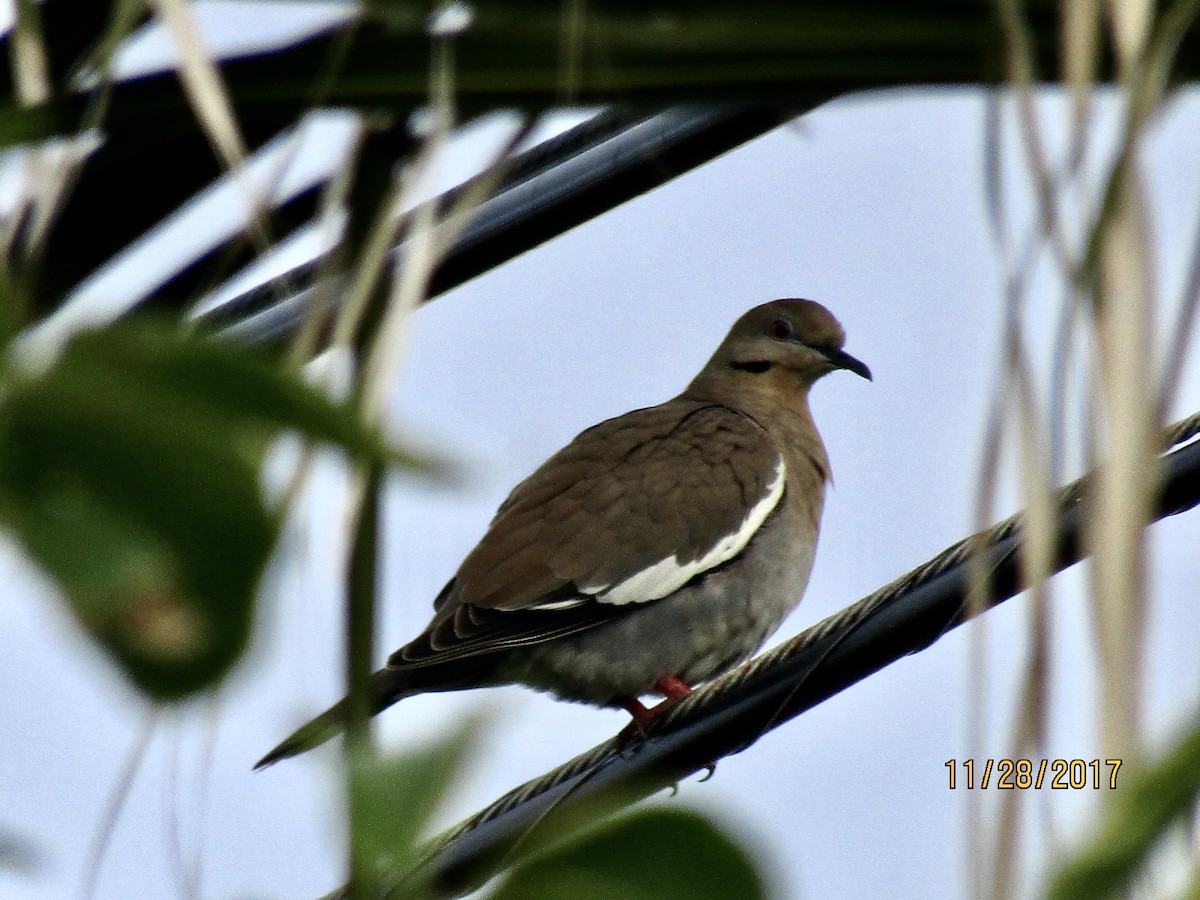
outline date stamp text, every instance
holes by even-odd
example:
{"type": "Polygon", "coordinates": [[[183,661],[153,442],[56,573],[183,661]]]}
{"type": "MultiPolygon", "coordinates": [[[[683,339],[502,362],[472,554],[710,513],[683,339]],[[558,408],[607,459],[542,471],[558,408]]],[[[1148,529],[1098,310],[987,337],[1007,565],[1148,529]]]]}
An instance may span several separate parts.
{"type": "Polygon", "coordinates": [[[1054,790],[1107,789],[1115,790],[1122,759],[1073,759],[1035,760],[1025,759],[989,759],[984,760],[964,759],[950,759],[944,764],[949,774],[949,789],[955,790],[961,787],[968,790],[981,789],[1021,790],[1049,788],[1054,790]]]}

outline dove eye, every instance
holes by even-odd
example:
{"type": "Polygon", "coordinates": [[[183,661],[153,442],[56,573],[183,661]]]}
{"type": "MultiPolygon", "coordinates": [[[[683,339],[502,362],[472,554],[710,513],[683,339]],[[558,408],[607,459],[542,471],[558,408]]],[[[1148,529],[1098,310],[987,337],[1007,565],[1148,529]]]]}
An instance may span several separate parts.
{"type": "Polygon", "coordinates": [[[781,341],[790,340],[795,337],[795,331],[791,322],[786,319],[779,318],[772,321],[768,327],[768,333],[771,338],[781,341]]]}

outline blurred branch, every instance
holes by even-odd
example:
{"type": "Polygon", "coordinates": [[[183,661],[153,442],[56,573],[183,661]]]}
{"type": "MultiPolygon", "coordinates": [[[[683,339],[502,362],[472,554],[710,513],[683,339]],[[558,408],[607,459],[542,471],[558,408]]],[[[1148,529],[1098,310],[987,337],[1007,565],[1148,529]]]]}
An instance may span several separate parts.
{"type": "MultiPolygon", "coordinates": [[[[370,727],[371,706],[370,685],[374,655],[379,536],[380,498],[384,485],[383,471],[374,465],[365,473],[360,473],[357,489],[361,491],[350,557],[348,576],[346,615],[347,710],[345,750],[345,772],[348,780],[354,770],[354,760],[371,754],[373,750],[370,727]]],[[[347,862],[351,896],[364,896],[364,873],[360,871],[352,841],[347,862]]],[[[347,795],[351,791],[347,781],[347,795]]]]}
{"type": "MultiPolygon", "coordinates": [[[[987,608],[1023,591],[1022,516],[1017,514],[983,533],[963,540],[901,578],[746,665],[707,684],[677,704],[653,724],[646,738],[624,744],[616,737],[539,778],[521,786],[450,832],[426,862],[431,877],[447,897],[468,893],[495,874],[516,842],[526,840],[533,828],[553,827],[553,822],[583,804],[614,796],[625,802],[653,793],[752,745],[764,734],[906,655],[923,650],[968,619],[969,566],[975,549],[981,545],[988,572],[987,608]]],[[[1199,412],[1168,430],[1163,445],[1177,448],[1161,457],[1161,477],[1154,504],[1154,520],[1200,505],[1200,440],[1184,444],[1200,433],[1199,412]]],[[[1053,569],[1058,572],[1080,560],[1085,552],[1080,537],[1093,476],[1085,476],[1056,493],[1056,537],[1053,569]]]]}
{"type": "Polygon", "coordinates": [[[266,223],[266,195],[256,189],[245,173],[247,151],[231,101],[223,82],[217,61],[205,44],[195,10],[183,0],[151,0],[158,18],[171,38],[179,56],[179,77],[197,122],[205,132],[222,164],[232,175],[247,195],[248,205],[252,211],[249,232],[257,251],[264,254],[271,246],[270,233],[266,223]]]}
{"type": "Polygon", "coordinates": [[[32,875],[37,873],[45,861],[41,858],[38,846],[21,832],[8,829],[4,826],[0,826],[0,875],[32,875]]]}
{"type": "Polygon", "coordinates": [[[11,63],[13,68],[13,79],[19,104],[24,107],[33,107],[49,102],[52,93],[48,61],[43,40],[40,11],[36,0],[17,0],[14,6],[15,16],[11,39],[12,43],[11,63]]]}
{"type": "MultiPolygon", "coordinates": [[[[713,108],[681,108],[655,115],[602,114],[545,143],[525,151],[506,163],[493,195],[480,202],[431,270],[427,298],[437,296],[504,262],[767,131],[786,120],[788,114],[765,109],[713,108]]],[[[205,327],[229,327],[236,335],[254,340],[271,340],[290,332],[303,312],[306,291],[314,290],[323,265],[318,261],[297,266],[278,279],[233,298],[200,319],[205,327]],[[277,281],[283,280],[295,290],[284,302],[279,302],[277,281]]],[[[488,172],[430,201],[434,209],[459,209],[462,199],[474,196],[485,181],[491,194],[493,175],[488,172]]],[[[401,219],[397,233],[408,233],[408,221],[422,212],[416,209],[401,219]]]]}
{"type": "MultiPolygon", "coordinates": [[[[513,3],[473,2],[470,25],[454,35],[456,106],[465,121],[488,109],[517,108],[533,113],[566,103],[617,105],[643,111],[691,103],[759,104],[799,112],[849,92],[900,86],[992,83],[1002,77],[992,0],[928,0],[900,5],[874,0],[792,3],[753,0],[733,6],[718,2],[587,3],[573,22],[570,84],[563,84],[561,5],[527,1],[513,3]]],[[[82,179],[56,232],[58,265],[44,274],[42,307],[54,307],[74,284],[221,172],[173,72],[161,72],[114,84],[103,124],[106,141],[82,179]],[[155,165],[171,157],[172,167],[155,165]]],[[[221,61],[220,71],[250,152],[316,106],[347,106],[401,123],[426,101],[429,32],[424,16],[410,4],[376,2],[359,18],[286,48],[221,61]]],[[[44,108],[5,110],[0,137],[28,140],[75,131],[85,119],[89,97],[61,89],[44,108]]],[[[1029,64],[1033,79],[1055,78],[1063,68],[1058,4],[1039,0],[1023,6],[1030,33],[1029,64]]],[[[51,61],[78,49],[81,36],[66,27],[63,3],[48,2],[44,14],[51,61]]],[[[1183,30],[1174,80],[1194,80],[1200,73],[1200,36],[1191,24],[1183,30]]],[[[1114,77],[1112,55],[1101,46],[1095,68],[1102,79],[1114,77]]]]}
{"type": "Polygon", "coordinates": [[[138,772],[146,758],[150,742],[154,735],[158,711],[152,707],[144,715],[107,799],[104,810],[99,819],[85,865],[79,896],[85,900],[89,900],[95,893],[103,860],[111,841],[120,812],[125,806],[136,779],[138,772]]]}

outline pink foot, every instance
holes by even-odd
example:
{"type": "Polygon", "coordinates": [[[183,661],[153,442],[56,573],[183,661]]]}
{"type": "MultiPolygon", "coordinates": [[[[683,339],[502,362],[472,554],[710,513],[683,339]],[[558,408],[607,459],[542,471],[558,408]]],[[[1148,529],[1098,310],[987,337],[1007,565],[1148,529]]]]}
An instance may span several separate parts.
{"type": "Polygon", "coordinates": [[[636,698],[632,697],[623,699],[621,704],[630,714],[633,720],[619,735],[619,739],[626,740],[639,733],[644,736],[651,723],[675,702],[691,693],[691,687],[676,676],[664,676],[655,683],[655,689],[664,695],[665,699],[649,709],[636,698]]]}

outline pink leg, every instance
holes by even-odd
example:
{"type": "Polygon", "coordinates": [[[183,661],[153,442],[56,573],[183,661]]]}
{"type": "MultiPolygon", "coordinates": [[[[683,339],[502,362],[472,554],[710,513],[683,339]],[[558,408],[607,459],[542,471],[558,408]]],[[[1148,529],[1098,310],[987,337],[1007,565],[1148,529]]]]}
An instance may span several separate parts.
{"type": "Polygon", "coordinates": [[[691,693],[691,687],[676,676],[664,676],[655,683],[655,689],[664,695],[665,699],[651,708],[647,708],[636,698],[624,698],[621,705],[632,715],[633,721],[619,735],[623,738],[629,738],[636,732],[644,734],[651,723],[670,706],[683,697],[691,693]]]}
{"type": "MultiPolygon", "coordinates": [[[[655,683],[655,688],[665,696],[668,700],[677,700],[691,693],[692,688],[676,676],[664,676],[655,683]]],[[[658,709],[666,704],[660,704],[654,708],[658,709]]]]}
{"type": "Polygon", "coordinates": [[[646,727],[652,722],[656,715],[657,705],[653,710],[646,707],[637,698],[627,698],[622,701],[622,705],[625,710],[629,712],[633,720],[631,727],[635,726],[640,731],[644,732],[646,727]]]}

